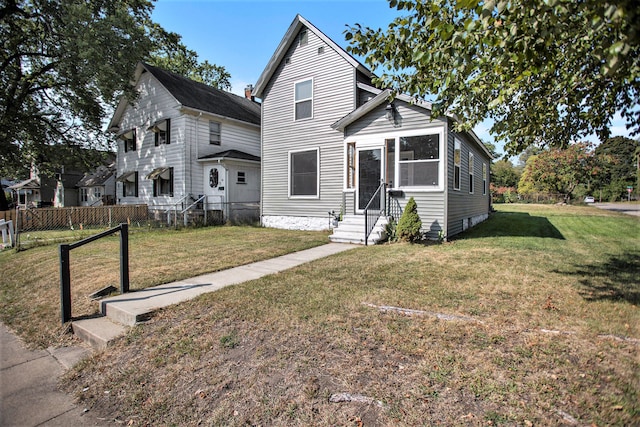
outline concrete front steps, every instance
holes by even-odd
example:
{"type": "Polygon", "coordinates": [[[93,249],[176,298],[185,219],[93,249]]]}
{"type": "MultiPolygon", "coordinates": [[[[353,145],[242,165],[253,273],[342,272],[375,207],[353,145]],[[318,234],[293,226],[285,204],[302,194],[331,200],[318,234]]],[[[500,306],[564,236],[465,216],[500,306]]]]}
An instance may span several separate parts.
{"type": "Polygon", "coordinates": [[[165,307],[192,299],[202,294],[216,291],[222,288],[276,273],[322,258],[355,248],[356,246],[336,243],[329,244],[217,272],[141,290],[99,300],[101,317],[73,320],[72,329],[76,335],[97,349],[104,349],[114,340],[123,335],[132,327],[151,318],[153,312],[165,307]]]}
{"type": "MultiPolygon", "coordinates": [[[[365,233],[365,219],[364,215],[345,215],[342,221],[339,222],[337,227],[333,230],[333,234],[329,237],[332,242],[337,243],[347,243],[365,245],[364,237],[365,233]]],[[[373,245],[386,239],[385,227],[389,220],[385,217],[380,217],[368,239],[367,245],[373,245]]]]}

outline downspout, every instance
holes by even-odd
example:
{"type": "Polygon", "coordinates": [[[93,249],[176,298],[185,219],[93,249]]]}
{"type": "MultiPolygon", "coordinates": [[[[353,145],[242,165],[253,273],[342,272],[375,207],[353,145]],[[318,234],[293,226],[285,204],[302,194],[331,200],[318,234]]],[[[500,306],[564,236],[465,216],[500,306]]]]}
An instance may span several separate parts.
{"type": "MultiPolygon", "coordinates": [[[[201,115],[202,117],[202,112],[200,112],[196,118],[195,128],[194,133],[195,131],[195,139],[194,137],[195,145],[195,158],[196,162],[199,157],[199,142],[198,138],[199,126],[199,122],[201,115]]],[[[192,175],[193,169],[194,168],[190,167],[190,188],[192,193],[193,191],[193,179],[192,175]]]]}

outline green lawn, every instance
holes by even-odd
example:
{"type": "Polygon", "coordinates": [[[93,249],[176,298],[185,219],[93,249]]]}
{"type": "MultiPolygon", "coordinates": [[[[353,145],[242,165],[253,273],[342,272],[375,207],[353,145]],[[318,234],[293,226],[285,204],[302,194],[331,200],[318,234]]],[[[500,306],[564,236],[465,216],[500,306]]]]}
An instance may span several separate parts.
{"type": "MultiPolygon", "coordinates": [[[[327,232],[299,232],[251,227],[223,226],[196,229],[164,230],[132,233],[129,237],[130,263],[130,285],[133,290],[166,283],[273,257],[323,244],[328,242],[327,232]]],[[[73,336],[66,333],[68,328],[60,325],[60,293],[59,250],[57,245],[45,245],[18,252],[12,251],[0,252],[0,269],[3,273],[0,289],[0,320],[13,329],[29,344],[41,347],[68,344],[73,340],[73,336]]],[[[97,303],[87,298],[90,294],[109,285],[119,289],[119,236],[112,236],[91,243],[71,251],[70,260],[71,271],[72,315],[77,317],[95,314],[98,309],[97,303]]],[[[88,237],[86,229],[80,238],[88,237]]]]}
{"type": "MultiPolygon", "coordinates": [[[[204,296],[157,313],[150,322],[136,327],[113,347],[81,364],[66,376],[64,386],[86,407],[105,417],[133,425],[485,425],[640,425],[640,256],[638,219],[589,207],[504,205],[487,221],[450,243],[426,245],[395,244],[364,247],[204,296]],[[355,395],[361,402],[331,403],[330,397],[340,392],[355,395]],[[378,305],[422,311],[414,314],[379,311],[378,305]],[[456,316],[444,321],[442,315],[456,316]]],[[[195,245],[184,245],[186,263],[196,258],[187,254],[195,245]]]]}

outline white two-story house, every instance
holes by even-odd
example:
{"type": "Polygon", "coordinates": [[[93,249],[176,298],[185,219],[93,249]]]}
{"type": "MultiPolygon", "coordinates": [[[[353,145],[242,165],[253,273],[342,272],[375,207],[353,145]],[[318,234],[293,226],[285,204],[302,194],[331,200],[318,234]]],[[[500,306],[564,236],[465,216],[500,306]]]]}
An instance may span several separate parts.
{"type": "Polygon", "coordinates": [[[297,229],[327,229],[329,224],[328,215],[340,213],[349,232],[333,234],[334,241],[365,242],[378,217],[398,216],[410,197],[415,198],[426,236],[433,239],[452,236],[487,217],[490,209],[489,174],[491,155],[473,132],[453,132],[453,117],[432,117],[430,103],[415,103],[409,96],[399,95],[390,102],[390,91],[376,88],[371,84],[373,73],[299,14],[293,21],[255,85],[254,95],[262,99],[262,174],[261,221],[264,226],[297,229]],[[365,232],[365,210],[369,219],[365,232]]]}
{"type": "Polygon", "coordinates": [[[241,221],[257,219],[260,193],[260,104],[251,99],[226,92],[141,62],[135,72],[135,86],[138,96],[133,102],[122,98],[109,125],[109,130],[118,136],[118,146],[116,168],[116,200],[118,204],[145,204],[161,218],[164,213],[180,211],[197,201],[197,206],[216,212],[218,221],[241,221]]]}

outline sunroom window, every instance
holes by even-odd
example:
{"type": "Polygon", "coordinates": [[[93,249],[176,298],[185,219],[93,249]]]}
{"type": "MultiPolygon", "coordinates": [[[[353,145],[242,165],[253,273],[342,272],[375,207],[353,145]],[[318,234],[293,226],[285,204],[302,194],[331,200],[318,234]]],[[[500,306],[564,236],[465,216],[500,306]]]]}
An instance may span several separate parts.
{"type": "Polygon", "coordinates": [[[424,135],[404,137],[399,137],[399,152],[400,186],[439,186],[439,155],[440,147],[439,134],[433,134],[431,135],[424,135]]]}

